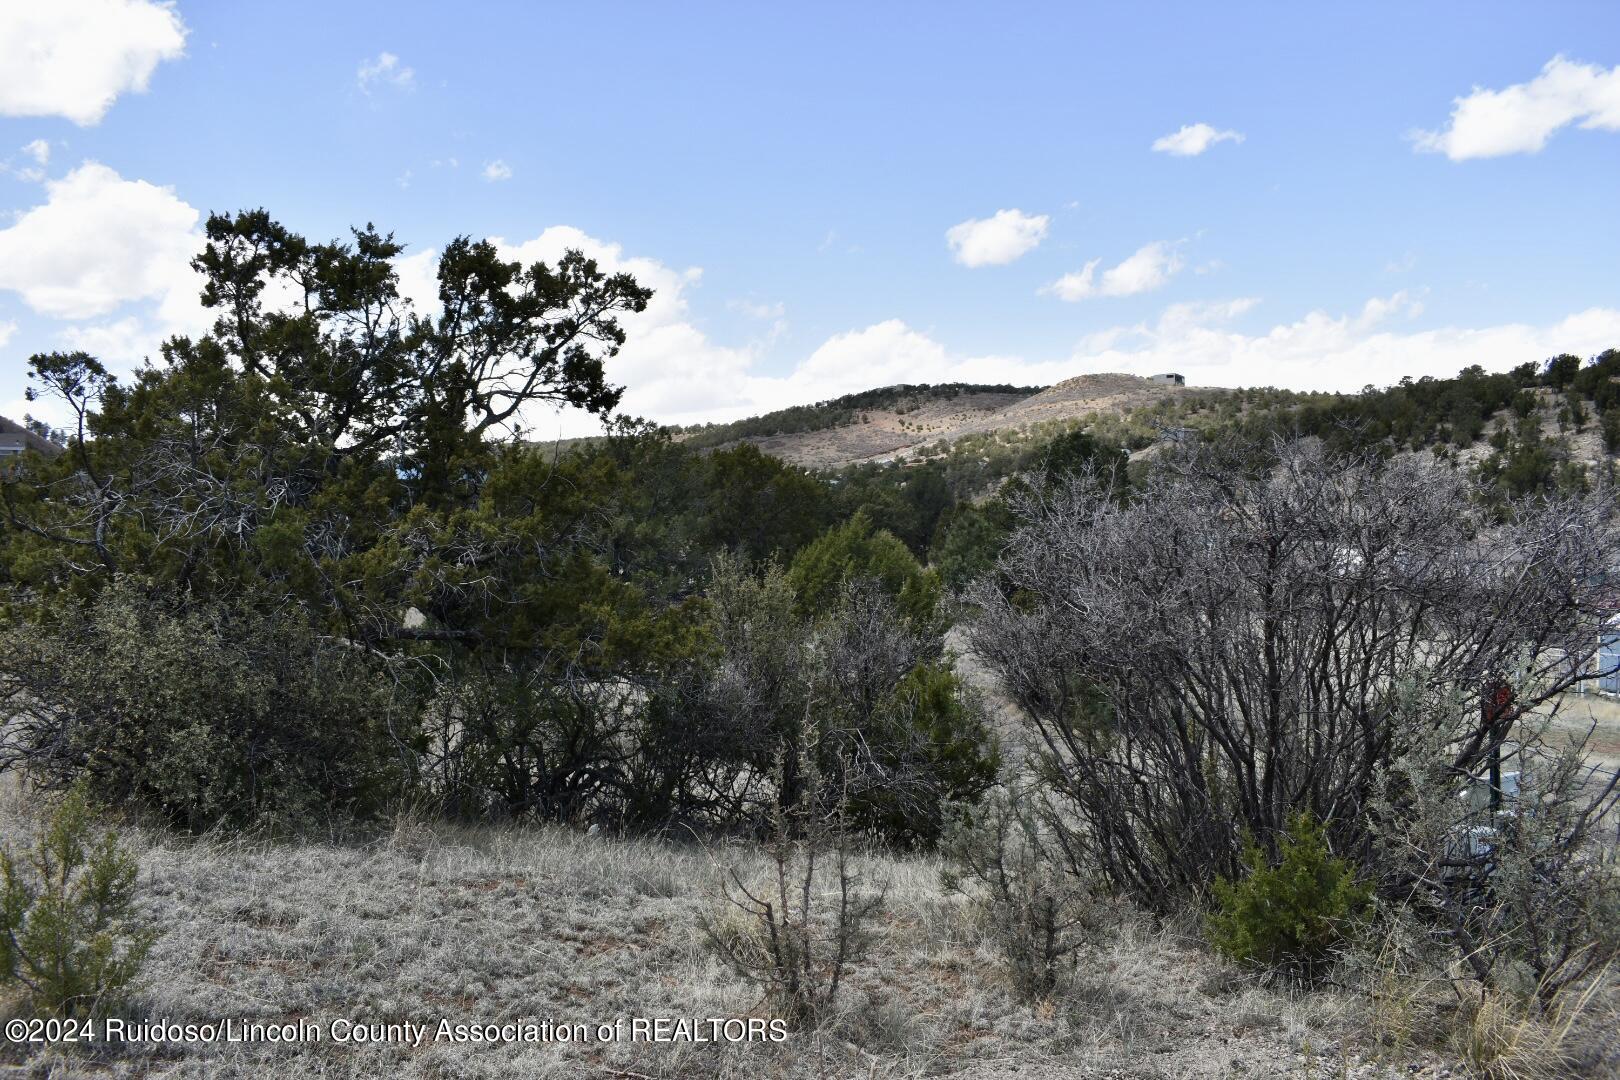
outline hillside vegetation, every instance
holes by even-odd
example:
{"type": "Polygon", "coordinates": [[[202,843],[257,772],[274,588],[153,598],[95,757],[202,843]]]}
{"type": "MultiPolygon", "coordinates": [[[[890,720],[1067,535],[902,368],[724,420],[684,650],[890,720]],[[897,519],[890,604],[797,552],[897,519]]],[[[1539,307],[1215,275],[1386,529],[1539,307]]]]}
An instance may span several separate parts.
{"type": "Polygon", "coordinates": [[[903,415],[935,402],[953,402],[965,396],[971,399],[991,399],[998,402],[1015,401],[1039,393],[1040,387],[1017,387],[1005,384],[902,384],[869,390],[807,405],[797,406],[729,423],[672,428],[675,434],[697,447],[721,446],[738,441],[822,431],[870,421],[870,412],[890,411],[903,415]]]}
{"type": "Polygon", "coordinates": [[[33,356],[31,383],[72,418],[61,453],[25,453],[0,474],[0,771],[20,792],[0,835],[0,985],[16,1015],[58,1020],[241,1014],[260,1022],[712,1016],[766,1022],[784,1038],[741,1046],[366,1047],[171,1044],[148,1050],[19,1043],[6,1053],[35,1073],[715,1075],[1269,1075],[1454,1067],[1502,1077],[1604,1076],[1620,946],[1620,774],[1599,767],[1605,742],[1551,714],[1588,685],[1619,609],[1620,504],[1612,480],[1620,352],[1338,396],[1164,386],[1126,375],[1083,375],[1050,387],[896,387],[721,430],[675,433],[619,417],[609,364],[649,291],[572,251],[554,265],[506,263],[492,244],[454,240],[437,264],[442,311],[421,317],[398,292],[395,241],[371,228],[315,244],[254,211],[210,217],[197,266],[220,321],[124,381],[83,351],[33,356]],[[521,410],[562,401],[611,421],[601,438],[548,448],[516,439],[521,410]],[[815,469],[764,452],[773,440],[800,440],[815,469]]]}

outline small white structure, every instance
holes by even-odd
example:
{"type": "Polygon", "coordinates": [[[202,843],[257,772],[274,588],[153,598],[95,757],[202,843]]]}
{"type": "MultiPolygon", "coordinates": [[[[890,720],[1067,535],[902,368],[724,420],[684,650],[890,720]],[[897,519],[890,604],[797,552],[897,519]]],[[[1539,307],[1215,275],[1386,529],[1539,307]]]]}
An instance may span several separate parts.
{"type": "Polygon", "coordinates": [[[1183,375],[1178,373],[1162,373],[1151,376],[1149,381],[1153,383],[1162,385],[1185,386],[1185,379],[1183,375]]]}
{"type": "Polygon", "coordinates": [[[1594,672],[1598,677],[1595,683],[1582,684],[1582,690],[1592,690],[1611,695],[1620,694],[1620,615],[1611,619],[1599,644],[1599,649],[1593,661],[1594,672]]]}

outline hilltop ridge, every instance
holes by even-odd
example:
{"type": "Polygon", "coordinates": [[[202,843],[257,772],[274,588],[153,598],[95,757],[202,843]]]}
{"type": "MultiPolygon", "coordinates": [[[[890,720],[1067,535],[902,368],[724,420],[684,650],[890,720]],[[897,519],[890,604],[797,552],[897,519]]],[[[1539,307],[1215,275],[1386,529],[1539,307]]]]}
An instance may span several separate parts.
{"type": "Polygon", "coordinates": [[[1120,415],[1186,395],[1211,392],[1122,373],[1081,374],[1044,388],[968,384],[910,385],[887,387],[733,423],[683,431],[678,436],[699,445],[721,447],[746,442],[795,465],[816,469],[904,459],[923,449],[965,437],[1099,415],[1120,415]]]}

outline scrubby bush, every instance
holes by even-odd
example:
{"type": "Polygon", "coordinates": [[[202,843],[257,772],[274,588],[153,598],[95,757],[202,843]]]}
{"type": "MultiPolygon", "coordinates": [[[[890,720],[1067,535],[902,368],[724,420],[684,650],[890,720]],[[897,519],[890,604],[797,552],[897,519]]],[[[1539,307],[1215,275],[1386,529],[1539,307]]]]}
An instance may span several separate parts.
{"type": "Polygon", "coordinates": [[[646,700],[631,687],[586,678],[576,672],[470,666],[447,677],[422,713],[423,779],[426,792],[441,809],[455,817],[481,819],[535,818],[558,822],[578,821],[589,816],[620,817],[646,700]]]}
{"type": "Polygon", "coordinates": [[[702,771],[711,805],[727,818],[761,821],[774,805],[794,806],[803,798],[804,784],[797,770],[798,748],[805,747],[839,794],[848,828],[897,845],[931,844],[937,838],[949,804],[976,798],[995,778],[996,749],[978,705],[944,663],[938,636],[921,632],[879,580],[857,578],[840,582],[815,617],[798,612],[790,577],[771,564],[757,574],[733,559],[716,561],[708,596],[713,652],[684,707],[703,713],[685,724],[686,745],[707,749],[709,761],[702,771]],[[811,744],[804,741],[812,726],[821,733],[811,744]]]}
{"type": "Polygon", "coordinates": [[[1425,921],[1472,981],[1545,1013],[1560,1009],[1620,957],[1620,855],[1611,825],[1620,795],[1620,775],[1593,766],[1544,716],[1520,716],[1514,726],[1515,750],[1503,763],[1502,774],[1517,774],[1511,790],[1490,798],[1489,775],[1458,780],[1440,749],[1425,739],[1391,762],[1390,794],[1373,808],[1378,859],[1386,875],[1385,893],[1403,916],[1425,921]]]}
{"type": "Polygon", "coordinates": [[[1053,838],[1029,803],[1038,797],[1034,791],[999,791],[957,822],[945,839],[946,868],[943,876],[946,887],[966,895],[975,906],[984,929],[1005,963],[1013,991],[1024,1001],[1039,1001],[1058,991],[1072,965],[1074,952],[1084,944],[1087,930],[1094,926],[1094,901],[1089,891],[1061,865],[1053,838]]]}
{"type": "Polygon", "coordinates": [[[792,765],[785,753],[781,764],[798,772],[803,796],[792,805],[776,809],[764,847],[764,873],[748,873],[734,864],[721,870],[719,904],[699,923],[710,947],[741,977],[759,987],[773,1011],[794,1026],[813,1025],[837,996],[845,975],[869,948],[868,924],[884,902],[885,889],[868,887],[856,869],[850,829],[843,808],[846,802],[820,774],[813,749],[820,735],[812,728],[792,765]]]}
{"type": "Polygon", "coordinates": [[[1351,864],[1330,852],[1323,827],[1304,811],[1292,817],[1287,831],[1278,838],[1279,858],[1273,866],[1262,848],[1251,839],[1245,850],[1246,875],[1236,881],[1220,877],[1213,885],[1218,908],[1208,919],[1208,936],[1218,950],[1241,962],[1297,971],[1309,977],[1317,973],[1344,936],[1351,922],[1364,912],[1371,895],[1370,887],[1356,880],[1351,864]]]}
{"type": "Polygon", "coordinates": [[[879,757],[889,781],[866,790],[850,801],[854,821],[895,844],[930,845],[938,840],[951,808],[973,803],[994,783],[1000,756],[978,708],[959,678],[944,662],[923,662],[906,671],[874,711],[868,741],[871,752],[879,757]]]}
{"type": "Polygon", "coordinates": [[[110,829],[97,835],[91,810],[82,785],[71,790],[56,809],[42,835],[21,858],[8,845],[0,849],[0,982],[22,987],[35,1013],[80,1016],[101,1012],[114,1003],[138,972],[154,938],[134,920],[136,861],[119,847],[117,835],[110,829]]]}
{"type": "Polygon", "coordinates": [[[857,512],[850,520],[831,529],[803,548],[790,564],[788,575],[801,611],[808,613],[826,611],[835,605],[844,586],[851,581],[866,580],[876,581],[920,632],[933,631],[941,586],[937,575],[924,569],[907,547],[890,532],[875,527],[865,512],[857,512]]]}
{"type": "Polygon", "coordinates": [[[1012,515],[1005,500],[998,497],[979,505],[963,504],[937,528],[929,553],[930,566],[940,577],[944,587],[955,591],[990,573],[1013,525],[1012,515]]]}
{"type": "Polygon", "coordinates": [[[82,606],[60,605],[44,625],[13,625],[0,645],[0,681],[13,717],[4,737],[5,766],[20,766],[45,787],[63,789],[84,778],[108,804],[136,807],[189,830],[222,822],[297,824],[336,815],[364,815],[388,805],[409,779],[408,723],[392,685],[367,651],[319,634],[295,605],[269,615],[236,605],[208,604],[178,612],[134,582],[122,579],[82,606]]]}

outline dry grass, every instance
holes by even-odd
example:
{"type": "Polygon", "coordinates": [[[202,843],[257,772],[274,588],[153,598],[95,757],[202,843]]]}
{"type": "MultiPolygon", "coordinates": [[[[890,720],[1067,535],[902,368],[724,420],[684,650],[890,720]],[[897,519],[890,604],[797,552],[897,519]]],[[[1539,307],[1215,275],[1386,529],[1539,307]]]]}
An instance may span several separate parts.
{"type": "MultiPolygon", "coordinates": [[[[756,852],[593,837],[560,829],[458,828],[407,820],[370,842],[281,843],[235,838],[191,840],[135,829],[127,838],[141,859],[143,903],[162,933],[131,1016],[200,1022],[235,1017],[264,1021],[510,1021],[522,1019],[599,1022],[632,1017],[764,1017],[765,1004],[710,953],[697,930],[701,914],[713,909],[718,859],[749,864],[756,852]]],[[[1297,1077],[1442,1075],[1444,1058],[1407,1048],[1395,1059],[1371,1044],[1365,997],[1262,986],[1210,955],[1192,936],[1116,910],[1105,935],[1079,955],[1077,975],[1060,996],[1031,1008],[1017,1003],[998,971],[993,945],[965,902],[940,888],[938,864],[928,858],[871,859],[862,871],[889,884],[873,947],[820,1027],[776,1043],[723,1044],[619,1042],[578,1044],[373,1046],[238,1044],[8,1053],[28,1075],[223,1077],[925,1077],[1297,1077]]],[[[8,839],[31,826],[14,794],[0,813],[8,839]]]]}

